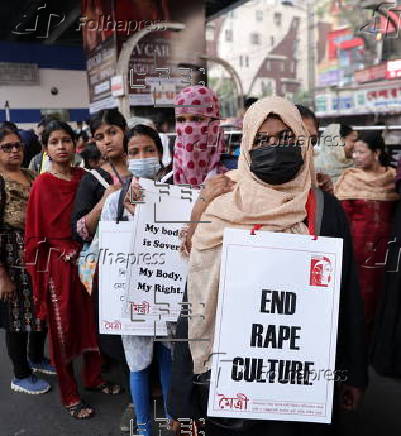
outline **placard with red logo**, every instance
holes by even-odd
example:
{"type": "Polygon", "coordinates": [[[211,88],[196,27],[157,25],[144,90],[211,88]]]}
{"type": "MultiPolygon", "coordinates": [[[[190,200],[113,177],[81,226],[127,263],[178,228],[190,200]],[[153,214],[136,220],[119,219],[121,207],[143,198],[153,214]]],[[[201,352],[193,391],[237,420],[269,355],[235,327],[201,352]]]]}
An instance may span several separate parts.
{"type": "Polygon", "coordinates": [[[343,244],[343,239],[275,233],[257,230],[253,236],[248,230],[225,229],[220,274],[220,280],[212,359],[208,416],[232,418],[330,423],[331,419],[334,381],[345,381],[346,373],[335,370],[335,361],[343,244]]]}

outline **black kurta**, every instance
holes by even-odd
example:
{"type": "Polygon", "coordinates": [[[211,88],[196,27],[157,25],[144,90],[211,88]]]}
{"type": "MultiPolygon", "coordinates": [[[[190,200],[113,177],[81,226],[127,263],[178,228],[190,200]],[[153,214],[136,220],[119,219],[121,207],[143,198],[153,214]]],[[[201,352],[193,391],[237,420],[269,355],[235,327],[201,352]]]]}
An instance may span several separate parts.
{"type": "MultiPolygon", "coordinates": [[[[401,202],[398,202],[396,209],[395,218],[393,227],[392,236],[388,245],[386,268],[382,293],[376,315],[376,323],[372,343],[371,355],[372,365],[378,373],[384,376],[401,378],[401,272],[401,202]]],[[[401,185],[398,183],[398,192],[400,192],[401,185]]]]}
{"type": "MultiPolygon", "coordinates": [[[[91,212],[104,195],[105,189],[102,185],[92,174],[88,173],[82,179],[77,191],[72,217],[72,232],[73,238],[82,243],[87,242],[82,240],[81,236],[77,233],[77,222],[83,217],[91,212]]],[[[101,351],[108,356],[121,362],[125,362],[125,356],[122,344],[121,337],[116,335],[99,335],[99,287],[98,268],[97,266],[92,289],[92,298],[94,305],[98,336],[98,340],[101,351]]],[[[105,180],[111,185],[113,184],[112,178],[108,172],[100,168],[96,169],[105,180]]]]}
{"type": "MultiPolygon", "coordinates": [[[[348,377],[346,383],[355,387],[365,388],[368,382],[367,367],[368,367],[366,337],[362,301],[360,293],[356,268],[353,255],[352,241],[346,216],[339,202],[331,194],[324,193],[324,210],[321,225],[320,236],[343,238],[343,256],[342,279],[340,295],[339,321],[336,360],[336,370],[345,372],[348,377]]],[[[168,401],[168,412],[174,419],[191,417],[195,420],[206,416],[206,400],[193,373],[192,359],[189,347],[186,341],[188,325],[186,317],[180,317],[177,326],[177,338],[184,340],[176,342],[173,360],[173,367],[170,391],[168,401]]],[[[309,435],[316,434],[321,435],[325,431],[330,432],[333,426],[318,424],[287,423],[267,421],[261,421],[251,428],[234,434],[248,435],[269,434],[269,436],[282,435],[298,436],[302,434],[309,435]]],[[[230,431],[217,428],[211,424],[207,424],[206,433],[215,436],[229,435],[230,431]]],[[[337,419],[333,418],[333,424],[337,419]]]]}

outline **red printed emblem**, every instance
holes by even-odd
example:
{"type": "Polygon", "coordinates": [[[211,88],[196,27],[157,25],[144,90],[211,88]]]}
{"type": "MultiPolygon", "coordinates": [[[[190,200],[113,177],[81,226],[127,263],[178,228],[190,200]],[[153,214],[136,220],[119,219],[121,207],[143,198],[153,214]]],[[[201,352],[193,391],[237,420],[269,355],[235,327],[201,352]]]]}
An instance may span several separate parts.
{"type": "Polygon", "coordinates": [[[314,256],[311,258],[310,271],[310,286],[319,287],[329,287],[332,280],[332,273],[333,271],[331,261],[328,257],[324,256],[314,256]]]}

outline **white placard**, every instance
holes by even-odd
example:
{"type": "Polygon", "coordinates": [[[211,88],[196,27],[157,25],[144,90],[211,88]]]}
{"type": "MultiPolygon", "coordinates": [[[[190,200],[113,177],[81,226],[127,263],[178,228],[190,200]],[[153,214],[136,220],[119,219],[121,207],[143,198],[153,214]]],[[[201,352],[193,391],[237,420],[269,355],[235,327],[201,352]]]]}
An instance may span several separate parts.
{"type": "Polygon", "coordinates": [[[335,372],[335,359],[340,285],[342,264],[342,239],[320,237],[315,241],[311,236],[282,234],[261,231],[251,236],[249,231],[226,229],[224,234],[218,306],[215,331],[208,412],[208,416],[288,421],[299,421],[329,423],[331,418],[335,372]]]}
{"type": "Polygon", "coordinates": [[[98,263],[99,267],[99,329],[101,334],[133,335],[144,336],[167,336],[167,327],[165,321],[135,318],[132,317],[132,308],[126,299],[125,286],[128,269],[132,263],[141,262],[141,267],[146,267],[146,261],[136,253],[130,250],[130,242],[134,227],[134,221],[121,221],[117,224],[113,221],[99,221],[99,247],[100,251],[98,263]]]}
{"type": "Polygon", "coordinates": [[[131,241],[131,252],[140,253],[144,259],[152,259],[152,264],[145,266],[138,264],[130,264],[126,287],[127,293],[127,300],[136,308],[140,306],[137,312],[137,316],[168,321],[176,321],[181,309],[181,303],[185,290],[188,262],[180,254],[180,242],[179,233],[185,223],[189,221],[192,208],[198,193],[188,187],[157,184],[148,179],[139,179],[139,184],[144,190],[144,204],[137,205],[134,217],[134,230],[131,241]]]}

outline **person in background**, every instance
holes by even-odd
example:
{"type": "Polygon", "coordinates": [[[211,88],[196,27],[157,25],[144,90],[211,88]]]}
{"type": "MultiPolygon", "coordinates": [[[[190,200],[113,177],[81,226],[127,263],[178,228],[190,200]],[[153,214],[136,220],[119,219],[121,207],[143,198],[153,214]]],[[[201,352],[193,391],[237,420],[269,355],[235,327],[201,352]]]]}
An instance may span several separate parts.
{"type": "Polygon", "coordinates": [[[81,156],[83,160],[84,168],[88,169],[92,169],[100,167],[103,162],[100,151],[99,150],[96,146],[96,143],[92,142],[90,142],[85,145],[85,147],[81,153],[81,156]]]}
{"type": "MultiPolygon", "coordinates": [[[[390,241],[387,247],[385,271],[381,296],[378,305],[373,336],[371,350],[371,359],[372,365],[376,372],[385,377],[390,377],[401,379],[401,267],[401,201],[398,201],[395,210],[390,241]]],[[[396,176],[396,192],[401,195],[401,157],[398,161],[396,176]]]]}
{"type": "Polygon", "coordinates": [[[25,130],[19,129],[19,133],[24,145],[24,158],[22,166],[26,169],[28,167],[30,162],[37,153],[40,153],[42,147],[39,141],[38,136],[34,133],[33,129],[25,130]]]}
{"type": "Polygon", "coordinates": [[[296,109],[297,108],[301,116],[303,122],[309,134],[310,142],[313,147],[317,145],[319,138],[319,122],[315,114],[312,110],[305,106],[301,105],[296,105],[296,109]]]}
{"type": "Polygon", "coordinates": [[[110,109],[97,112],[90,121],[91,134],[99,150],[104,161],[103,165],[96,171],[110,187],[106,189],[93,174],[89,173],[83,177],[77,192],[72,218],[73,234],[77,241],[81,242],[91,241],[95,235],[102,208],[107,197],[110,193],[119,190],[125,179],[130,177],[127,164],[127,144],[124,137],[126,129],[126,122],[122,114],[117,109],[110,109]]]}
{"type": "MultiPolygon", "coordinates": [[[[81,130],[76,134],[77,142],[76,154],[81,155],[81,154],[89,140],[89,137],[86,132],[87,131],[81,130]]],[[[79,165],[76,158],[76,164],[78,164],[74,166],[79,166],[79,165]]]]}
{"type": "Polygon", "coordinates": [[[20,167],[23,161],[23,147],[22,140],[17,131],[1,127],[0,132],[0,281],[0,327],[5,328],[5,337],[8,354],[13,366],[14,378],[11,382],[11,387],[13,391],[31,394],[42,394],[48,392],[51,387],[48,382],[33,375],[33,371],[41,372],[52,375],[56,374],[55,370],[44,356],[44,348],[46,337],[46,325],[38,319],[34,308],[32,286],[26,269],[21,266],[24,238],[25,213],[30,189],[35,176],[31,171],[20,167]]]}
{"type": "Polygon", "coordinates": [[[0,128],[7,128],[16,131],[20,137],[22,141],[24,146],[22,167],[27,168],[31,160],[35,155],[41,151],[41,145],[39,141],[38,137],[32,129],[24,130],[18,128],[16,124],[9,121],[5,121],[0,124],[0,128]]]}
{"type": "MultiPolygon", "coordinates": [[[[38,174],[49,171],[51,167],[51,160],[47,154],[43,149],[42,137],[44,129],[49,122],[57,120],[58,119],[52,116],[48,116],[41,119],[37,126],[37,135],[42,146],[42,150],[32,157],[29,163],[29,169],[33,171],[38,174]]],[[[79,154],[75,153],[74,159],[72,161],[72,166],[80,166],[82,162],[82,159],[79,154]]]]}
{"type": "Polygon", "coordinates": [[[382,286],[385,267],[386,255],[396,203],[400,199],[395,186],[396,169],[389,167],[390,159],[385,150],[385,145],[380,131],[371,131],[364,133],[360,133],[358,141],[354,144],[353,157],[355,168],[345,169],[335,186],[335,195],[340,200],[349,221],[352,235],[356,259],[359,269],[359,278],[364,307],[365,318],[367,322],[369,337],[372,335],[373,325],[382,286]]]}
{"type": "Polygon", "coordinates": [[[52,121],[47,124],[43,134],[44,151],[52,158],[52,170],[37,177],[33,185],[28,202],[25,232],[25,259],[33,284],[35,306],[39,320],[47,320],[50,333],[52,360],[56,365],[62,402],[68,414],[77,419],[86,419],[94,416],[95,410],[84,402],[79,395],[73,372],[73,361],[77,356],[83,355],[83,375],[85,387],[90,390],[107,394],[115,394],[120,392],[120,386],[105,382],[101,375],[101,360],[96,338],[96,326],[91,299],[79,279],[76,260],[80,252],[80,244],[72,239],[71,228],[71,216],[74,199],[79,183],[85,172],[82,168],[72,168],[71,163],[75,153],[75,134],[68,124],[58,121],[52,121]]]}
{"type": "Polygon", "coordinates": [[[354,145],[358,137],[357,132],[347,125],[341,124],[331,124],[326,127],[321,136],[319,142],[319,149],[315,151],[317,155],[315,158],[315,167],[317,172],[327,174],[335,184],[336,182],[344,170],[353,166],[352,154],[354,145]]]}
{"type": "Polygon", "coordinates": [[[169,124],[167,116],[163,112],[159,112],[155,121],[155,127],[160,137],[163,147],[163,154],[162,161],[163,165],[168,166],[172,160],[172,156],[170,152],[169,143],[169,138],[167,134],[170,130],[169,128],[169,124]]]}
{"type": "MultiPolygon", "coordinates": [[[[308,108],[302,105],[295,105],[300,113],[301,117],[310,136],[310,143],[314,148],[319,140],[319,123],[314,112],[308,108]]],[[[316,173],[316,180],[319,188],[329,193],[333,194],[334,188],[333,183],[331,179],[327,174],[320,172],[316,173]]]]}
{"type": "MultiPolygon", "coordinates": [[[[176,420],[180,417],[198,419],[206,416],[206,433],[215,436],[234,434],[233,427],[237,426],[237,420],[208,419],[206,412],[207,394],[201,389],[210,377],[210,354],[213,348],[213,340],[207,343],[197,341],[198,338],[213,337],[213,326],[215,322],[215,303],[218,297],[219,267],[224,228],[229,227],[251,229],[255,223],[263,224],[262,230],[289,233],[308,234],[313,229],[309,227],[314,212],[311,200],[316,194],[313,184],[312,150],[307,132],[297,109],[288,101],[280,97],[268,97],[258,101],[248,111],[244,119],[244,131],[238,170],[227,173],[226,177],[236,182],[233,190],[215,198],[208,206],[200,218],[211,223],[199,224],[193,237],[187,284],[188,300],[194,313],[201,314],[206,318],[181,316],[177,325],[177,340],[174,351],[171,386],[168,401],[168,412],[176,420]],[[280,146],[282,140],[288,141],[288,137],[294,137],[293,151],[280,146]],[[285,150],[292,165],[284,165],[280,157],[281,150],[285,150]],[[295,141],[302,137],[308,139],[303,146],[295,141]]],[[[336,399],[344,409],[353,410],[357,407],[367,383],[367,355],[365,346],[362,304],[355,265],[352,256],[353,248],[346,217],[338,201],[332,195],[322,192],[324,204],[320,236],[342,238],[344,242],[336,369],[346,371],[348,379],[338,387],[336,399]]],[[[251,428],[242,430],[235,429],[236,434],[249,435],[321,435],[331,431],[333,427],[323,424],[256,421],[251,428]]],[[[174,421],[174,426],[180,435],[179,424],[174,421]]],[[[335,405],[333,422],[337,424],[335,405]]]]}
{"type": "MultiPolygon", "coordinates": [[[[164,404],[166,408],[167,393],[169,389],[171,366],[171,357],[172,343],[168,339],[155,342],[153,337],[145,336],[122,336],[125,355],[130,371],[130,388],[134,407],[139,427],[137,433],[143,436],[151,436],[152,432],[151,393],[150,382],[152,360],[157,359],[160,380],[162,388],[164,404]]],[[[134,189],[131,194],[139,195],[138,177],[161,181],[163,170],[162,158],[163,154],[163,147],[158,133],[150,127],[143,125],[137,125],[126,133],[126,138],[128,145],[128,168],[134,177],[131,185],[134,189]]],[[[112,221],[117,219],[120,196],[125,196],[128,190],[125,188],[113,193],[107,198],[101,214],[101,220],[112,221]]],[[[125,206],[123,219],[133,220],[135,205],[129,204],[129,200],[124,202],[125,206]]],[[[168,325],[170,340],[172,337],[172,326],[168,325]]]]}
{"type": "Polygon", "coordinates": [[[37,174],[47,171],[50,167],[49,161],[47,157],[44,153],[43,148],[42,137],[45,126],[46,127],[47,123],[53,120],[57,119],[53,117],[50,116],[46,117],[42,117],[38,124],[36,128],[36,133],[39,139],[39,141],[42,146],[42,150],[37,153],[31,160],[29,164],[29,169],[33,171],[37,174]]]}

